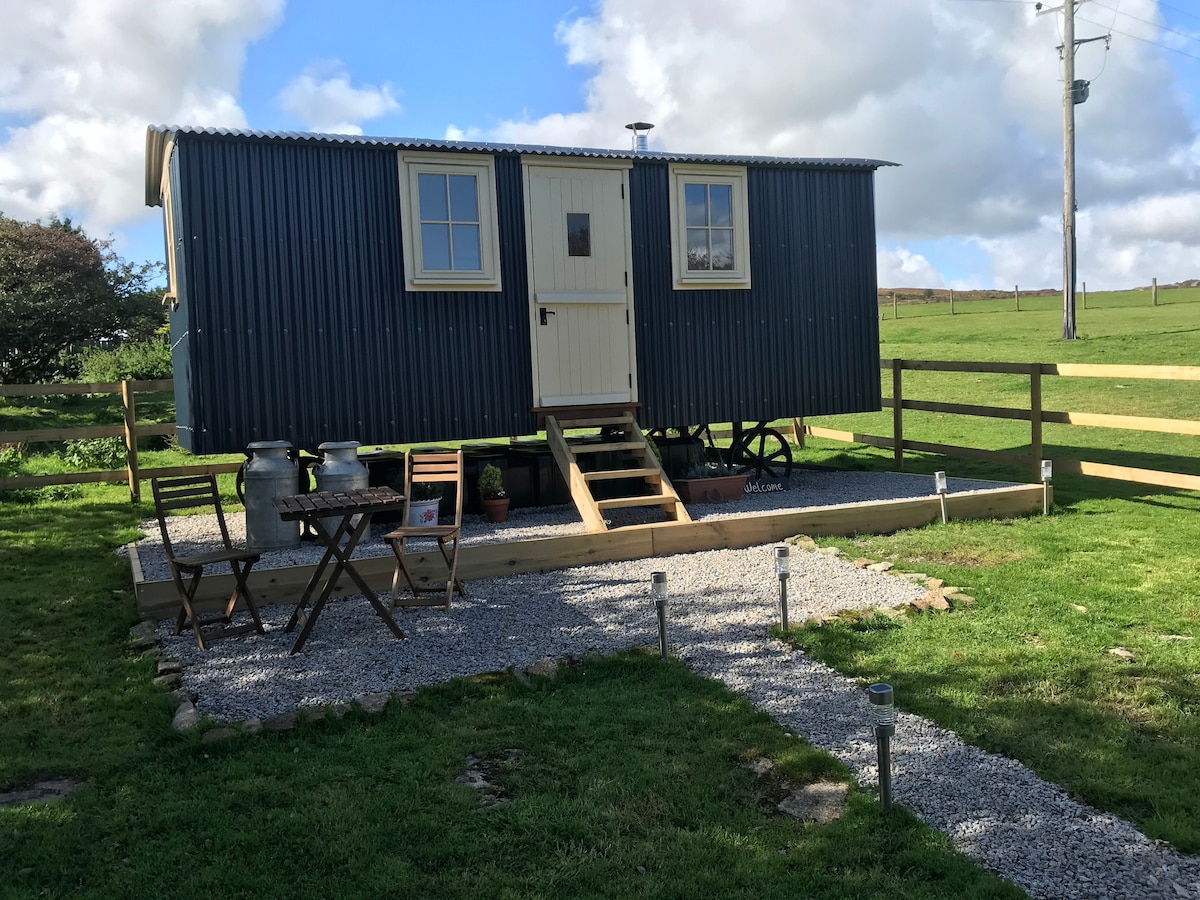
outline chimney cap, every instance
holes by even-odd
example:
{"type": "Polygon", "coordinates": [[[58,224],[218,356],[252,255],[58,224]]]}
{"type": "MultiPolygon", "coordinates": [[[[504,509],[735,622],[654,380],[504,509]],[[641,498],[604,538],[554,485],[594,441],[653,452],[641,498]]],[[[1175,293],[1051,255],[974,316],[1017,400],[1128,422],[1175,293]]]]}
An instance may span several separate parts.
{"type": "Polygon", "coordinates": [[[624,125],[627,129],[635,131],[644,130],[649,130],[655,127],[652,123],[640,122],[635,122],[624,125]]]}

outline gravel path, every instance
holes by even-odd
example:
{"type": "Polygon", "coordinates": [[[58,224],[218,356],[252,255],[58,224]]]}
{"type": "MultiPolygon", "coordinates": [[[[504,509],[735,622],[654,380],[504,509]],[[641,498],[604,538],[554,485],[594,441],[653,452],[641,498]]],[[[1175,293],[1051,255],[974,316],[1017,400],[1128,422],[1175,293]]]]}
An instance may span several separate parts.
{"type": "MultiPolygon", "coordinates": [[[[288,656],[294,635],[282,632],[291,607],[273,606],[263,609],[268,634],[218,642],[201,654],[189,636],[170,637],[168,623],[160,625],[166,652],[184,664],[184,688],[199,694],[199,711],[221,719],[262,717],[301,706],[350,700],[366,694],[415,688],[461,675],[531,664],[542,658],[600,653],[657,643],[657,625],[648,590],[651,570],[668,572],[671,650],[698,672],[721,680],[808,741],[842,759],[864,785],[877,785],[873,740],[867,722],[865,692],[850,679],[768,637],[769,625],[777,619],[777,585],[770,546],[596,565],[559,572],[472,581],[449,614],[438,608],[399,611],[396,618],[409,637],[396,642],[360,596],[329,603],[302,653],[288,656]]],[[[1149,840],[1127,823],[1075,801],[1016,762],[981,751],[927,720],[901,713],[894,742],[895,800],[952,837],[958,848],[1039,898],[1200,898],[1200,860],[1149,840]]],[[[793,552],[789,595],[792,620],[843,609],[893,605],[913,599],[924,590],[902,579],[858,569],[842,558],[793,552]]],[[[803,473],[806,498],[821,496],[821,505],[851,500],[928,494],[929,479],[870,473],[803,473]]],[[[563,529],[533,516],[515,518],[512,529],[563,529]]],[[[142,551],[144,569],[154,571],[152,546],[142,551]]],[[[778,500],[778,495],[746,498],[745,512],[753,503],[778,500]]],[[[729,514],[728,507],[715,507],[709,515],[729,514]]]]}

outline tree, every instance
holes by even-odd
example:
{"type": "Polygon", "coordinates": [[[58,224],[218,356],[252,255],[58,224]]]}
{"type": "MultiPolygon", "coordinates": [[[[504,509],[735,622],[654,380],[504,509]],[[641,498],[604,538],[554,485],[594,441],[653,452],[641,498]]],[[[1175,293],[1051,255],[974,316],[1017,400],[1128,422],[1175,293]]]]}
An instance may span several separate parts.
{"type": "Polygon", "coordinates": [[[162,273],[160,264],[136,265],[121,259],[111,248],[111,242],[93,239],[68,220],[52,219],[48,224],[20,222],[0,214],[0,383],[29,383],[73,376],[73,352],[106,339],[146,339],[162,326],[165,316],[158,299],[162,289],[153,289],[152,282],[162,273]]]}

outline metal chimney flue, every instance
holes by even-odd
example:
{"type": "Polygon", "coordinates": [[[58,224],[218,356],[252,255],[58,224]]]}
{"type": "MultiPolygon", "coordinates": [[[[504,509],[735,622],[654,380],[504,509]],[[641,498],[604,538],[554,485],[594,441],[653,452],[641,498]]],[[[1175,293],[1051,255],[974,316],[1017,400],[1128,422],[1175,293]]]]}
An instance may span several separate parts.
{"type": "Polygon", "coordinates": [[[633,122],[626,125],[625,127],[633,132],[632,150],[636,153],[646,152],[648,148],[648,132],[655,126],[651,123],[641,122],[633,122]]]}

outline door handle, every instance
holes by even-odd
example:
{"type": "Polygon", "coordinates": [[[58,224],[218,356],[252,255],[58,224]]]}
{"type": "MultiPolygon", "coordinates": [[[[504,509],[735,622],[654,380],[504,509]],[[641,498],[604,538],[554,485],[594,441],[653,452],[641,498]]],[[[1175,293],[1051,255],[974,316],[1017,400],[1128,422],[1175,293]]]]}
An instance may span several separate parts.
{"type": "Polygon", "coordinates": [[[549,310],[545,307],[539,308],[540,325],[544,326],[548,324],[548,316],[552,316],[556,314],[553,310],[549,310]]]}

